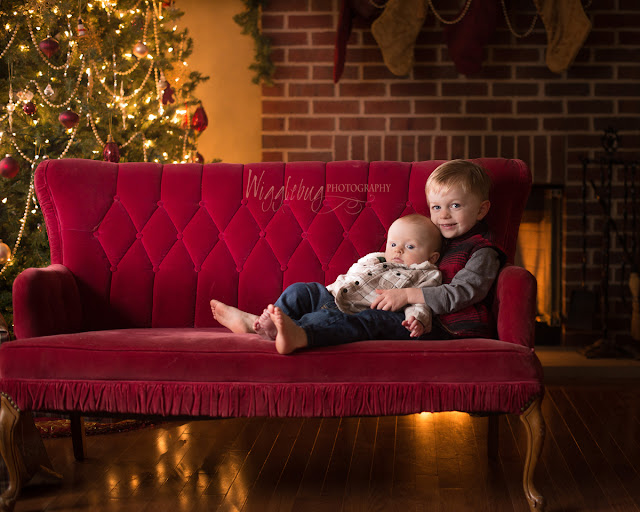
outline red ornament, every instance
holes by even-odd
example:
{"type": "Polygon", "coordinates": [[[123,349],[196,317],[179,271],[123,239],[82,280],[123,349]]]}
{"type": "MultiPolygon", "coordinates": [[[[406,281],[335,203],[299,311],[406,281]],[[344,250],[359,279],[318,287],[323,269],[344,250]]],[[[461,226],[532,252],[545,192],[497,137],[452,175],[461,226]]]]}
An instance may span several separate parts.
{"type": "Polygon", "coordinates": [[[42,40],[39,44],[40,49],[46,56],[50,58],[59,51],[59,44],[57,40],[51,37],[47,37],[46,39],[42,40]]]}
{"type": "Polygon", "coordinates": [[[79,121],[79,115],[71,110],[67,110],[59,115],[59,120],[64,127],[68,128],[72,128],[76,126],[79,121]]]}
{"type": "Polygon", "coordinates": [[[113,139],[112,135],[110,133],[108,136],[107,142],[104,147],[103,152],[103,160],[109,162],[118,163],[120,157],[119,148],[117,144],[113,139]]]}
{"type": "Polygon", "coordinates": [[[200,105],[196,110],[193,115],[191,121],[191,127],[195,130],[199,132],[203,131],[207,128],[208,124],[208,119],[206,114],[204,108],[200,105]]]}
{"type": "Polygon", "coordinates": [[[7,154],[0,162],[0,175],[5,178],[14,178],[18,174],[19,170],[19,164],[11,155],[7,154]]]}
{"type": "Polygon", "coordinates": [[[162,101],[163,105],[166,105],[170,103],[174,103],[175,101],[174,96],[173,98],[174,92],[173,88],[169,85],[167,85],[162,94],[162,101]]]}
{"type": "Polygon", "coordinates": [[[36,106],[31,100],[23,105],[23,110],[26,114],[31,115],[35,114],[37,108],[36,106]]]}

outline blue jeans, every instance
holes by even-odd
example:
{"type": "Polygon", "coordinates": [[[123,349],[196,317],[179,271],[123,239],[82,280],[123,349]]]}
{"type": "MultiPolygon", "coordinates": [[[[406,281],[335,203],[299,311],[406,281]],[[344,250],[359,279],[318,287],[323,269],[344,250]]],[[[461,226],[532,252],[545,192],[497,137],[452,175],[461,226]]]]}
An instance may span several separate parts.
{"type": "Polygon", "coordinates": [[[405,318],[404,311],[395,312],[372,309],[365,310],[356,314],[346,314],[339,310],[332,295],[325,286],[319,283],[311,283],[294,283],[285,290],[275,304],[299,326],[303,328],[307,335],[309,347],[316,347],[342,344],[364,340],[377,339],[411,340],[410,333],[402,324],[405,318]]]}

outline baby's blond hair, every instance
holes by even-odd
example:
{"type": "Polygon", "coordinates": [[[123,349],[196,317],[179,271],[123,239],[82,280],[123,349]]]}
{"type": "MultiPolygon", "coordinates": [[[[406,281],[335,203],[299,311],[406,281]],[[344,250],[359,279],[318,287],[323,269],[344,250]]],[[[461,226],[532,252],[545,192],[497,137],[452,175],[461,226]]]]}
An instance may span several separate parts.
{"type": "Polygon", "coordinates": [[[393,223],[400,222],[404,222],[418,226],[422,228],[432,236],[437,245],[436,250],[440,252],[441,246],[441,235],[440,231],[430,218],[420,214],[414,213],[399,218],[393,223]]]}
{"type": "Polygon", "coordinates": [[[489,193],[491,186],[491,180],[485,170],[481,166],[466,160],[458,159],[443,163],[433,171],[427,180],[425,188],[426,193],[437,190],[448,190],[452,187],[459,186],[464,193],[471,193],[477,196],[483,201],[489,199],[489,193]]]}

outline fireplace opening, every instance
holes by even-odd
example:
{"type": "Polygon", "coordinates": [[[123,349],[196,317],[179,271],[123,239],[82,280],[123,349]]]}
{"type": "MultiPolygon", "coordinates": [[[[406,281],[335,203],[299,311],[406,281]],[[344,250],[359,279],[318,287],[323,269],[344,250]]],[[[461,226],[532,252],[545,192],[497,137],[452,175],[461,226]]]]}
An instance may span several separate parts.
{"type": "Polygon", "coordinates": [[[537,297],[536,344],[547,345],[559,345],[562,339],[562,278],[561,273],[562,251],[562,221],[563,187],[559,185],[545,184],[538,185],[534,184],[525,209],[519,232],[515,260],[515,264],[523,267],[531,272],[536,278],[538,285],[537,297]]]}

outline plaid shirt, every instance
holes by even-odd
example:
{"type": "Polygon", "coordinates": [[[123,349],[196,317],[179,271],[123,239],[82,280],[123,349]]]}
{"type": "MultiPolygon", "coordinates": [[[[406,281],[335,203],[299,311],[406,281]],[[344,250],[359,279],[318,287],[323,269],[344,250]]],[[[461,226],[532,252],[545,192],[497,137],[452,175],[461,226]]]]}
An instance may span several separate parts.
{"type": "MultiPolygon", "coordinates": [[[[377,296],[376,289],[420,288],[441,285],[441,274],[436,266],[427,261],[420,264],[405,265],[386,261],[382,252],[365,255],[353,264],[347,273],[339,276],[335,282],[326,287],[334,295],[337,306],[342,311],[349,314],[354,314],[370,308],[372,302],[377,296]]],[[[423,324],[426,332],[430,332],[432,324],[432,311],[426,304],[411,304],[405,308],[405,319],[413,316],[423,324]]]]}

